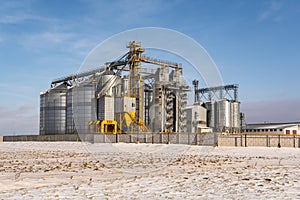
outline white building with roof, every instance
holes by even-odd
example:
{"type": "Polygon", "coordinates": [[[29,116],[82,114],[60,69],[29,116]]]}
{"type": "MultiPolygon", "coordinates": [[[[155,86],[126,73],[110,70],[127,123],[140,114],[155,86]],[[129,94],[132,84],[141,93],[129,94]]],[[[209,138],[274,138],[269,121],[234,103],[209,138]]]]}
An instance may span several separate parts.
{"type": "Polygon", "coordinates": [[[288,123],[265,123],[251,124],[247,124],[243,131],[244,133],[257,134],[275,134],[294,135],[300,135],[300,122],[290,122],[288,123]]]}

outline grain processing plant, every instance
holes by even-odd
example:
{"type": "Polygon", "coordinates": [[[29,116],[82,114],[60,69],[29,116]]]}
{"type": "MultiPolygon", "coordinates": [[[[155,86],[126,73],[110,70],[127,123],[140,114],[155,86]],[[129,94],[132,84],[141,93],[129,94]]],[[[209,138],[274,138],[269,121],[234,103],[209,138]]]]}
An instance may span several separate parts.
{"type": "MultiPolygon", "coordinates": [[[[232,100],[223,99],[216,101],[211,98],[203,102],[199,96],[205,92],[198,88],[198,82],[194,80],[195,94],[195,103],[192,105],[187,105],[187,93],[192,90],[183,79],[183,69],[181,64],[143,56],[144,50],[139,42],[131,41],[127,46],[128,52],[118,60],[106,63],[104,67],[97,69],[57,79],[52,81],[50,89],[40,95],[40,135],[87,133],[109,133],[113,134],[122,133],[157,132],[163,133],[180,132],[196,132],[227,131],[233,132],[240,130],[240,115],[239,108],[240,104],[236,98],[232,100]],[[147,67],[144,66],[145,62],[147,67]]],[[[228,86],[219,86],[223,89],[227,91],[228,86]]],[[[206,88],[205,91],[215,91],[216,88],[210,90],[206,88]]],[[[236,93],[237,87],[234,86],[236,93]]]]}

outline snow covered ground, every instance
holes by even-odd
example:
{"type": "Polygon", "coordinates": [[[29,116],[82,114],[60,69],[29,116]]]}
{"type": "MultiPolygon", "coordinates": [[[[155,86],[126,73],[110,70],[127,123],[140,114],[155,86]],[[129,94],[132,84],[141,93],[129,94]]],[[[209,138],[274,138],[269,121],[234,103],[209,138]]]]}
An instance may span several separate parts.
{"type": "Polygon", "coordinates": [[[166,199],[256,199],[300,199],[300,148],[234,147],[207,147],[183,145],[147,144],[94,144],[70,142],[5,142],[0,144],[0,199],[166,199]]]}

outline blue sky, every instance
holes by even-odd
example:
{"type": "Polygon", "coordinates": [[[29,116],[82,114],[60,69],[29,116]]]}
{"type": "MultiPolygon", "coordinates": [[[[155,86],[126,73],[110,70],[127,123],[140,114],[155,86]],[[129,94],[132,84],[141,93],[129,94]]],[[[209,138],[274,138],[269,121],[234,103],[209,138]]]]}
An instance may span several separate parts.
{"type": "Polygon", "coordinates": [[[64,1],[22,0],[18,1],[8,0],[0,0],[0,65],[1,69],[0,92],[0,134],[31,134],[38,133],[39,93],[49,88],[52,79],[76,72],[87,54],[98,44],[110,36],[129,29],[141,27],[162,27],[176,30],[193,38],[205,48],[213,59],[219,69],[225,83],[236,83],[240,85],[239,95],[242,109],[246,114],[247,122],[257,122],[300,121],[300,95],[298,91],[300,68],[300,25],[300,2],[296,0],[276,1],[249,0],[223,1],[167,1],[163,0],[141,1],[122,0],[118,1],[80,0],[64,1]]]}

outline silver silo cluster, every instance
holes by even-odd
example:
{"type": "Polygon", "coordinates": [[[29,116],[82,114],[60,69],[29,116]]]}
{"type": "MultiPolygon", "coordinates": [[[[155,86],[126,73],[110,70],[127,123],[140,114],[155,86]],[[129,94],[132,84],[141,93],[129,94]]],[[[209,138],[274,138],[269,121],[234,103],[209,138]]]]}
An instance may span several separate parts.
{"type": "Polygon", "coordinates": [[[195,95],[195,102],[202,102],[203,106],[207,109],[207,126],[211,128],[215,132],[241,132],[240,121],[240,103],[237,98],[238,85],[228,85],[206,88],[198,89],[198,82],[194,81],[195,95]]]}

